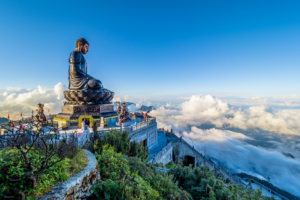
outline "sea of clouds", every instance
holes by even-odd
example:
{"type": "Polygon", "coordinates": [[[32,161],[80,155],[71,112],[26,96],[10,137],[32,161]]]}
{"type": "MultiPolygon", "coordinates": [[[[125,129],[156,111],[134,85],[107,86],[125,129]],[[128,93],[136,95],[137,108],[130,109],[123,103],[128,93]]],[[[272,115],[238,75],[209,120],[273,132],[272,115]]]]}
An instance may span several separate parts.
{"type": "MultiPolygon", "coordinates": [[[[278,148],[274,149],[267,149],[247,144],[244,140],[255,140],[244,134],[228,130],[224,130],[224,126],[228,128],[236,127],[242,130],[255,129],[259,129],[270,132],[283,134],[300,135],[300,109],[273,110],[265,106],[253,106],[243,110],[239,109],[235,110],[228,103],[210,95],[195,95],[188,100],[178,105],[173,105],[169,103],[163,106],[159,106],[156,110],[151,111],[150,114],[157,117],[158,127],[163,127],[170,130],[171,129],[179,135],[184,137],[187,141],[199,151],[204,153],[205,148],[205,155],[218,160],[222,166],[228,169],[231,173],[245,172],[249,174],[265,178],[269,177],[272,184],[288,191],[295,195],[300,196],[300,160],[297,158],[294,159],[285,157],[281,152],[282,143],[278,143],[278,148]],[[216,128],[203,129],[197,128],[203,124],[212,124],[216,128]]],[[[300,143],[291,142],[295,151],[300,151],[300,143]]]]}
{"type": "MultiPolygon", "coordinates": [[[[274,133],[287,134],[295,136],[300,136],[300,109],[272,109],[266,105],[252,106],[245,109],[235,109],[230,104],[231,101],[222,100],[210,95],[195,95],[185,99],[184,102],[177,104],[168,103],[163,105],[154,105],[150,102],[146,102],[146,99],[137,100],[136,103],[129,106],[130,111],[138,111],[142,105],[153,106],[157,108],[149,113],[157,118],[159,128],[173,129],[173,131],[182,136],[200,152],[205,152],[206,156],[216,159],[224,167],[228,169],[233,173],[244,172],[257,176],[270,177],[271,183],[296,195],[300,196],[300,161],[298,156],[294,159],[285,157],[282,152],[286,145],[295,152],[300,152],[300,144],[291,140],[287,142],[274,141],[278,148],[272,149],[266,149],[248,144],[245,140],[256,140],[240,132],[235,132],[225,129],[236,128],[240,130],[257,129],[274,133]],[[214,127],[203,129],[199,127],[206,124],[210,124],[214,127]]],[[[60,113],[64,98],[63,91],[67,89],[66,85],[59,83],[50,89],[40,86],[34,89],[8,88],[0,90],[0,116],[5,117],[9,114],[12,119],[19,119],[21,111],[24,117],[31,115],[31,111],[36,109],[39,102],[45,104],[45,112],[47,115],[48,108],[52,114],[60,113]]],[[[127,94],[123,99],[117,97],[113,100],[128,100],[127,94]]]]}

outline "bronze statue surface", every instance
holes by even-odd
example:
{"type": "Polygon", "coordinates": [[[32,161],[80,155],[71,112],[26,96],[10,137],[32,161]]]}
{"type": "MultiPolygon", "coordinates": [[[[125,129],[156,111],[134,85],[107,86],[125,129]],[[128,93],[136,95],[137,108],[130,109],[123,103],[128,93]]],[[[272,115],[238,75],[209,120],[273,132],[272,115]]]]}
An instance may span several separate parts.
{"type": "Polygon", "coordinates": [[[87,73],[87,63],[84,56],[88,51],[89,47],[89,43],[83,38],[78,38],[75,43],[75,51],[72,51],[69,58],[69,77],[68,75],[69,83],[69,90],[64,92],[65,99],[68,101],[65,105],[77,105],[98,104],[102,104],[109,103],[113,99],[114,93],[104,88],[101,81],[96,79],[87,73]]]}
{"type": "Polygon", "coordinates": [[[116,111],[119,115],[121,111],[121,109],[120,103],[122,102],[119,101],[115,102],[117,103],[117,106],[116,111]]]}
{"type": "Polygon", "coordinates": [[[124,101],[122,104],[121,112],[120,110],[119,117],[119,123],[127,122],[131,120],[129,117],[129,113],[127,107],[126,108],[126,104],[124,101]]]}
{"type": "Polygon", "coordinates": [[[84,55],[88,52],[89,44],[84,38],[79,38],[75,43],[76,50],[72,52],[71,53],[69,59],[69,89],[72,90],[86,90],[90,89],[93,90],[97,89],[98,90],[102,88],[102,84],[101,81],[94,78],[88,74],[87,73],[87,63],[83,55],[84,55]]]}
{"type": "Polygon", "coordinates": [[[43,122],[46,123],[47,123],[46,115],[45,117],[43,106],[44,108],[44,104],[39,103],[38,105],[38,109],[36,110],[37,112],[36,118],[38,122],[43,123],[43,122]]]}

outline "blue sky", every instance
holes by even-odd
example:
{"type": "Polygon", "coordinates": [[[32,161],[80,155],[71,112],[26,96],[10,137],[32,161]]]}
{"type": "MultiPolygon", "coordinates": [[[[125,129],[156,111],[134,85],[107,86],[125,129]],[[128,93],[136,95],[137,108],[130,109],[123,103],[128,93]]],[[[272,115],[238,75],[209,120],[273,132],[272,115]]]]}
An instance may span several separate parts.
{"type": "Polygon", "coordinates": [[[299,1],[152,1],[76,1],[0,1],[0,36],[2,40],[0,49],[2,74],[0,88],[14,87],[19,88],[35,88],[39,85],[51,88],[59,82],[67,85],[68,61],[69,53],[74,50],[74,41],[80,37],[85,37],[90,42],[90,50],[86,57],[89,66],[88,73],[102,81],[105,87],[113,91],[118,95],[162,96],[167,95],[218,94],[273,96],[290,95],[299,95],[300,54],[300,24],[299,1]]]}

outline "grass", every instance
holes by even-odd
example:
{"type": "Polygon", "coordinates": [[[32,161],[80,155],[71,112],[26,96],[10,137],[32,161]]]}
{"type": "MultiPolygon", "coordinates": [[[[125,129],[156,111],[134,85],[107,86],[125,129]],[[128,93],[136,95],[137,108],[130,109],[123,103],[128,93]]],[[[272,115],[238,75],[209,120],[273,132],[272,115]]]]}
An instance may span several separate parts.
{"type": "Polygon", "coordinates": [[[69,173],[71,176],[83,170],[83,169],[87,164],[87,159],[86,155],[83,150],[79,150],[73,159],[70,159],[69,165],[70,163],[69,173]]]}
{"type": "MultiPolygon", "coordinates": [[[[165,166],[166,169],[171,169],[175,166],[172,161],[167,164],[165,166]]],[[[158,163],[154,164],[154,166],[158,167],[163,168],[163,163],[158,163]]]]}
{"type": "Polygon", "coordinates": [[[166,169],[171,169],[175,166],[172,161],[170,162],[169,163],[165,165],[166,169]]]}

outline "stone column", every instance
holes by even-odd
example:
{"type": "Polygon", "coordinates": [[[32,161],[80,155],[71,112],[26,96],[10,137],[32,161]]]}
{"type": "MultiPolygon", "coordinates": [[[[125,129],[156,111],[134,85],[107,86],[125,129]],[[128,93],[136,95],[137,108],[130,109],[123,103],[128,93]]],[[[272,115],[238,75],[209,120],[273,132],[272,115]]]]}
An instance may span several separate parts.
{"type": "Polygon", "coordinates": [[[100,124],[100,128],[104,129],[102,128],[104,128],[104,119],[105,118],[101,117],[100,124]]]}

